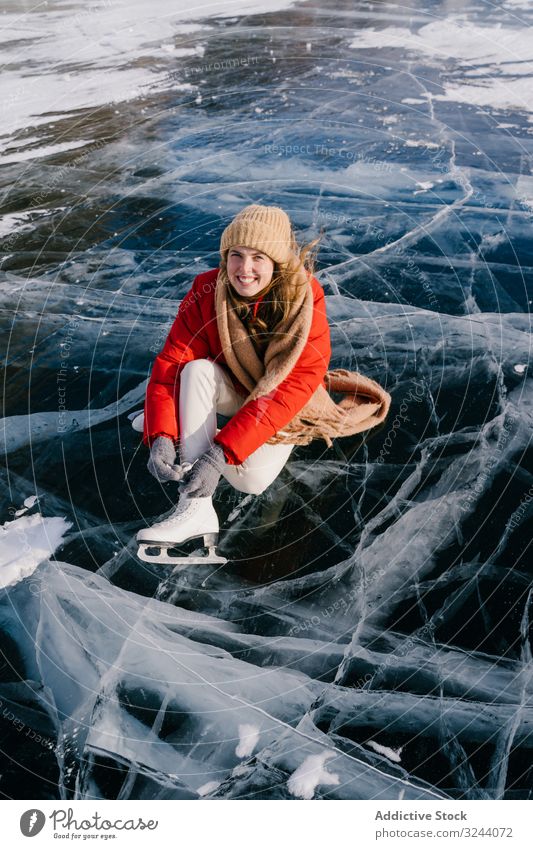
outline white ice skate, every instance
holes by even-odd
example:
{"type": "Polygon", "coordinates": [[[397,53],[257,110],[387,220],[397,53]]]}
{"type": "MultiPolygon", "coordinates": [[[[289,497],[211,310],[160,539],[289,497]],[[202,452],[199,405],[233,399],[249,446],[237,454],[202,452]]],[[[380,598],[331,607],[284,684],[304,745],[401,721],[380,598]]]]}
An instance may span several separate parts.
{"type": "Polygon", "coordinates": [[[148,528],[140,530],[135,537],[139,544],[138,557],[146,562],[184,566],[194,564],[222,564],[227,562],[226,558],[217,555],[215,549],[219,533],[219,520],[210,498],[189,498],[182,495],[176,508],[170,516],[148,528]],[[203,536],[205,549],[197,549],[188,555],[179,554],[175,556],[169,552],[177,546],[203,536]]]}

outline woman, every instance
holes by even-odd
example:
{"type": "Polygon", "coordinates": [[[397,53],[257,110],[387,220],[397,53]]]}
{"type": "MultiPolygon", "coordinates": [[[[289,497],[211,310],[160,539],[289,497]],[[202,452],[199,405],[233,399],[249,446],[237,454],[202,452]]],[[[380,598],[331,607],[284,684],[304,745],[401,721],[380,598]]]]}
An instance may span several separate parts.
{"type": "MultiPolygon", "coordinates": [[[[136,539],[146,547],[150,543],[167,548],[201,535],[212,545],[218,536],[219,522],[211,500],[222,475],[238,491],[255,494],[263,492],[283,468],[295,444],[305,444],[320,436],[331,446],[331,437],[358,432],[383,421],[391,398],[374,382],[348,371],[327,372],[331,350],[323,289],[313,275],[308,256],[318,239],[299,250],[287,214],[278,207],[252,205],[245,207],[223,231],[220,244],[220,267],[197,276],[188,295],[184,298],[164,346],[155,361],[146,393],[143,441],[150,448],[149,471],[160,481],[180,481],[181,493],[177,507],[167,519],[139,532],[136,539]],[[339,405],[333,402],[327,388],[350,392],[339,405]],[[217,432],[217,414],[230,418],[217,432]],[[180,462],[176,464],[176,445],[179,445],[180,462]],[[332,376],[342,383],[332,385],[332,376]],[[370,395],[374,403],[365,403],[370,395]]],[[[176,562],[157,556],[158,562],[176,562]]]]}

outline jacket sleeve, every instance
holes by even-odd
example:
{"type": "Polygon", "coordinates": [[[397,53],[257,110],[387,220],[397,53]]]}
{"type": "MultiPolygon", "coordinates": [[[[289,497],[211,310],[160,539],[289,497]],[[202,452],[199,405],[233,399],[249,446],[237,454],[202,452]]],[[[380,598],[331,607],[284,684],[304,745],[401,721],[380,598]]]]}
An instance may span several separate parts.
{"type": "Polygon", "coordinates": [[[202,294],[197,288],[196,277],[192,287],[182,302],[164,345],[154,362],[146,392],[143,443],[149,447],[157,434],[164,434],[177,441],[179,435],[177,403],[179,375],[184,365],[192,360],[207,357],[210,353],[199,303],[202,294]]]}
{"type": "Polygon", "coordinates": [[[279,430],[289,423],[304,406],[322,382],[329,365],[331,353],[330,336],[326,313],[324,293],[318,283],[319,290],[315,298],[312,325],[307,343],[295,366],[285,380],[280,383],[272,393],[245,404],[218,433],[214,440],[223,448],[228,463],[238,465],[279,430]]]}

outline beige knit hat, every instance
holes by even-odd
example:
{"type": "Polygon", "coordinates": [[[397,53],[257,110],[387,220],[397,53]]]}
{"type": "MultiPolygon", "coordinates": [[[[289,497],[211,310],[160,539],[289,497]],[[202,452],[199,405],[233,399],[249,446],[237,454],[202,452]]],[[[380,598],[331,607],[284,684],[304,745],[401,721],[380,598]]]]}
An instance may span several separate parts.
{"type": "Polygon", "coordinates": [[[253,204],[242,209],[225,229],[222,234],[220,244],[220,252],[225,260],[224,254],[233,246],[240,245],[256,249],[266,254],[274,261],[280,263],[286,262],[296,252],[296,243],[292,233],[290,219],[283,209],[275,206],[268,206],[253,204]]]}

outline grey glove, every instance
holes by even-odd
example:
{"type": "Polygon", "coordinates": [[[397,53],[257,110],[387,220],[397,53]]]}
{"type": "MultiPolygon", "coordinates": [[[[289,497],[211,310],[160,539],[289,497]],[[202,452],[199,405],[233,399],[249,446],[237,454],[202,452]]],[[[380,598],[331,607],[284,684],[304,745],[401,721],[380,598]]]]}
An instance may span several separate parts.
{"type": "Polygon", "coordinates": [[[162,436],[158,436],[152,444],[147,467],[150,472],[159,482],[173,481],[180,481],[183,477],[191,468],[191,464],[185,463],[181,465],[175,463],[176,457],[176,451],[173,440],[168,437],[162,436]]]}
{"type": "Polygon", "coordinates": [[[191,498],[196,498],[211,497],[215,491],[225,464],[225,458],[223,450],[219,445],[215,444],[195,462],[192,468],[181,487],[181,492],[191,498]]]}

